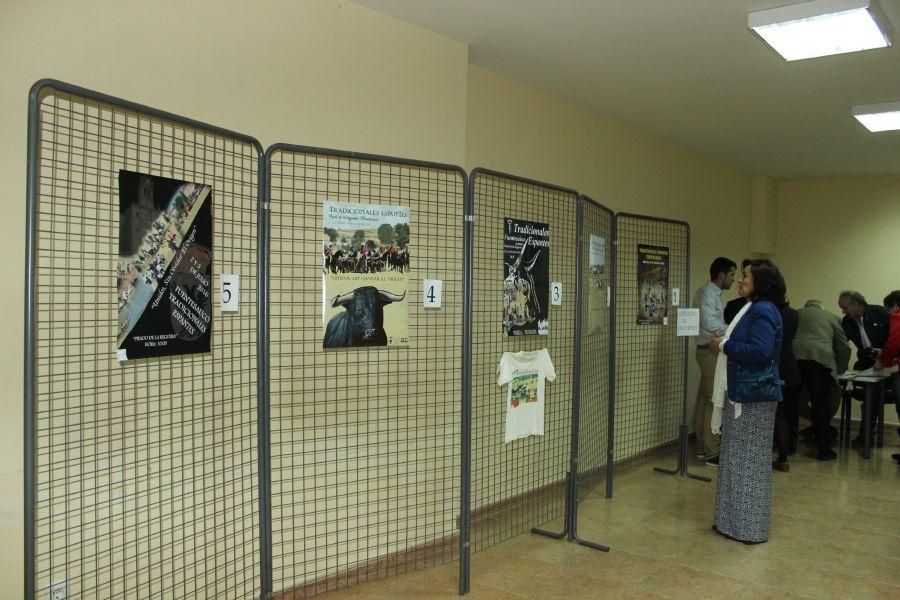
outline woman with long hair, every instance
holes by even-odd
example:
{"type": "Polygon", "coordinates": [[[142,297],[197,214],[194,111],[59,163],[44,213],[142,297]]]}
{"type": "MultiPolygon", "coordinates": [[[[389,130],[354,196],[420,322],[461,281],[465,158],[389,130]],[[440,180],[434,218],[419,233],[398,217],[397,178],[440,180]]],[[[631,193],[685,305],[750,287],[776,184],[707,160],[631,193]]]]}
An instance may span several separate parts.
{"type": "Polygon", "coordinates": [[[712,422],[712,431],[721,430],[722,435],[720,452],[714,529],[729,538],[750,544],[765,542],[769,538],[772,469],[771,456],[776,409],[782,397],[778,365],[783,337],[783,327],[779,307],[785,303],[786,286],[778,268],[768,259],[755,259],[745,267],[739,283],[741,293],[748,301],[729,326],[724,336],[713,338],[711,348],[719,353],[713,392],[714,412],[712,422]]]}

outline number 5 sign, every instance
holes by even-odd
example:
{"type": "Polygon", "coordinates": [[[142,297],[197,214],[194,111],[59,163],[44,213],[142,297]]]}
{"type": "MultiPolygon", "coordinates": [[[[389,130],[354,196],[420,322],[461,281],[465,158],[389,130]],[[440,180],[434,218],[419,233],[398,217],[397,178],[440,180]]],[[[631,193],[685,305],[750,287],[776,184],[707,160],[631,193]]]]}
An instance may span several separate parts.
{"type": "Polygon", "coordinates": [[[220,304],[222,312],[237,312],[239,309],[239,275],[231,274],[221,274],[220,304]]]}

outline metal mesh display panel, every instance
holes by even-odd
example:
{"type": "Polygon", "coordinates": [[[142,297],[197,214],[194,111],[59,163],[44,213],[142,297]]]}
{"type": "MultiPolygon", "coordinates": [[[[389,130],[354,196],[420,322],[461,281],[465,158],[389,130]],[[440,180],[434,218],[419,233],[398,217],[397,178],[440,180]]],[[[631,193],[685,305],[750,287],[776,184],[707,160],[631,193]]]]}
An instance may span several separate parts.
{"type": "Polygon", "coordinates": [[[249,598],[259,592],[259,550],[257,496],[257,262],[260,147],[254,139],[57,82],[43,81],[32,89],[29,120],[28,262],[26,272],[26,597],[48,598],[51,584],[62,585],[67,598],[249,598]],[[119,220],[118,175],[120,168],[213,186],[213,290],[222,272],[241,275],[240,313],[221,314],[214,295],[211,353],[118,362],[116,354],[117,321],[116,268],[119,220]]]}
{"type": "Polygon", "coordinates": [[[579,429],[578,484],[579,498],[583,498],[605,478],[608,447],[608,428],[610,403],[611,315],[609,300],[613,262],[613,212],[588,198],[583,198],[583,222],[579,246],[582,254],[581,327],[581,378],[579,412],[579,429]]]}
{"type": "Polygon", "coordinates": [[[278,144],[267,151],[270,201],[271,459],[273,565],[273,587],[281,598],[300,598],[449,561],[458,557],[461,380],[463,312],[463,228],[466,175],[456,167],[278,144]],[[410,263],[408,300],[409,346],[359,348],[323,349],[323,201],[410,206],[410,263]],[[443,279],[443,300],[441,309],[423,309],[423,283],[425,279],[443,279]]]}
{"type": "Polygon", "coordinates": [[[575,192],[484,170],[475,170],[470,177],[474,208],[473,269],[471,432],[471,505],[469,540],[473,551],[483,549],[563,515],[566,504],[566,475],[570,466],[574,322],[576,305],[575,276],[578,196],[575,192]],[[549,307],[549,335],[507,336],[503,329],[504,267],[504,234],[507,217],[550,224],[550,281],[563,283],[563,305],[549,307]],[[504,445],[507,388],[496,385],[498,366],[503,352],[531,351],[547,347],[557,375],[556,381],[545,383],[544,436],[529,436],[504,445]]]}
{"type": "Polygon", "coordinates": [[[677,288],[682,308],[689,305],[688,275],[690,232],[687,223],[620,213],[616,217],[616,315],[615,449],[614,454],[617,465],[639,461],[661,447],[677,442],[683,415],[683,403],[686,386],[685,340],[676,336],[676,307],[672,307],[672,291],[677,288]],[[648,299],[660,307],[660,297],[642,296],[638,279],[639,245],[668,248],[668,285],[663,298],[667,315],[663,324],[638,324],[639,309],[648,299]]]}

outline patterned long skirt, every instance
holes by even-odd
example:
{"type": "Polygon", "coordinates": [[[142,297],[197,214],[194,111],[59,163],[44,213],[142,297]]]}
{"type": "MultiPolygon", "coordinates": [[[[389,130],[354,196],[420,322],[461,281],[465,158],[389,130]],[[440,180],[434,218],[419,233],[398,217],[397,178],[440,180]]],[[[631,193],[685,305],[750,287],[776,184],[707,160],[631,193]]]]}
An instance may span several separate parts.
{"type": "Polygon", "coordinates": [[[734,419],[734,408],[731,402],[726,401],[723,413],[723,421],[717,485],[715,524],[718,531],[737,540],[751,542],[763,542],[768,540],[770,524],[772,476],[771,455],[777,402],[749,403],[742,404],[742,415],[734,419]]]}

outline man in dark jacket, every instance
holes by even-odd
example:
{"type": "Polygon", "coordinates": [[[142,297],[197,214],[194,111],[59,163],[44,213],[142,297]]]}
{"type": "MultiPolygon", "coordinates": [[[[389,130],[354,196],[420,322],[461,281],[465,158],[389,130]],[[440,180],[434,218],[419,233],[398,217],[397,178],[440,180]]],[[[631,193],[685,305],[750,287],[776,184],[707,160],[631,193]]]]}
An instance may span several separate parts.
{"type": "Polygon", "coordinates": [[[783,330],[783,338],[779,363],[779,373],[784,383],[782,387],[783,401],[777,405],[775,428],[775,441],[778,454],[778,458],[772,467],[785,472],[789,471],[788,455],[794,454],[798,434],[800,390],[802,386],[801,374],[793,350],[793,344],[799,321],[798,311],[790,307],[788,302],[778,307],[782,318],[783,330]]]}
{"type": "MultiPolygon", "coordinates": [[[[863,295],[855,291],[845,291],[840,294],[838,303],[844,315],[841,323],[848,339],[857,347],[857,360],[854,364],[853,369],[859,371],[869,369],[874,366],[881,350],[887,342],[889,331],[889,314],[884,307],[876,305],[869,305],[863,295]]],[[[872,410],[872,432],[877,431],[875,424],[878,417],[878,411],[872,410]]],[[[852,441],[852,445],[860,445],[863,441],[861,435],[852,441]]],[[[888,391],[893,397],[893,387],[888,391]]]]}
{"type": "Polygon", "coordinates": [[[841,323],[847,337],[857,347],[857,360],[854,366],[854,370],[863,370],[871,368],[877,359],[878,353],[887,341],[889,332],[889,316],[887,310],[881,306],[867,304],[865,297],[857,291],[845,291],[840,294],[838,303],[844,315],[841,323]]]}

